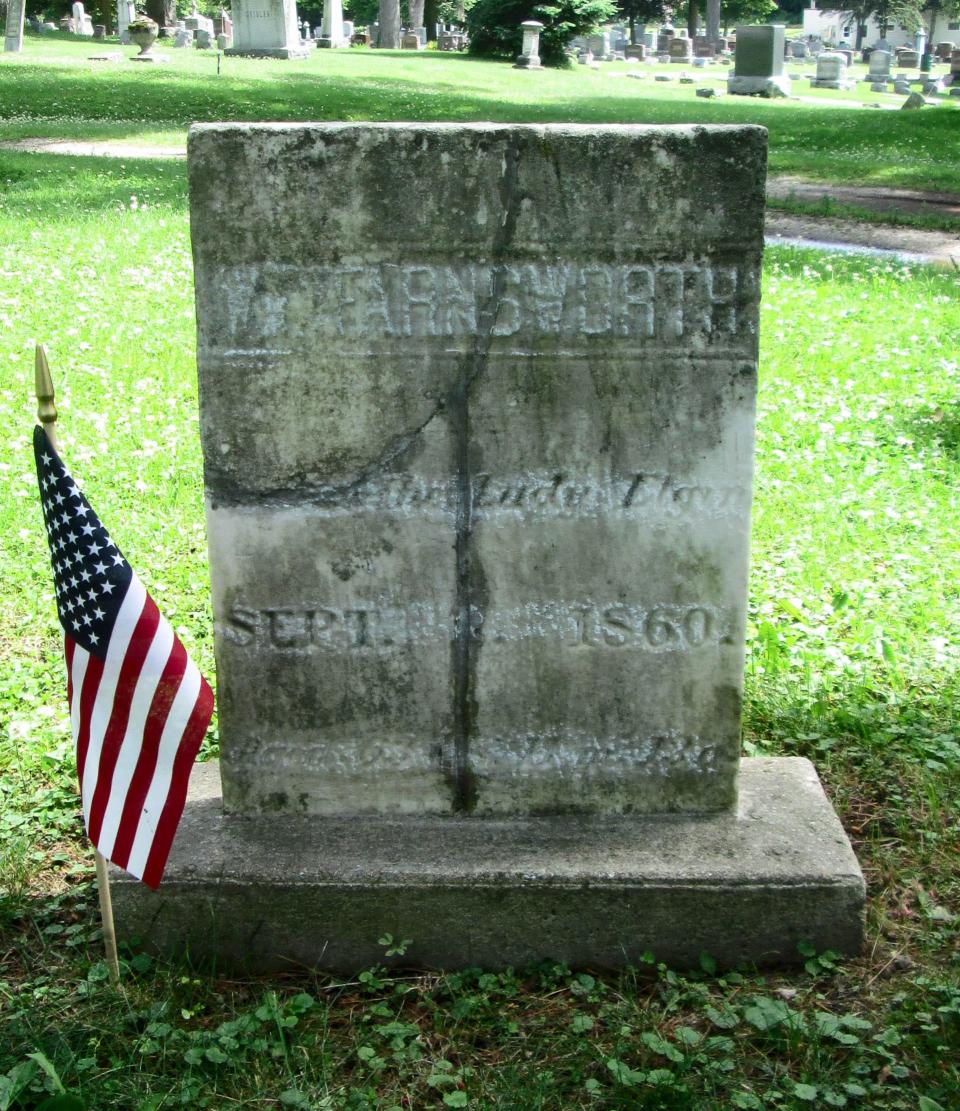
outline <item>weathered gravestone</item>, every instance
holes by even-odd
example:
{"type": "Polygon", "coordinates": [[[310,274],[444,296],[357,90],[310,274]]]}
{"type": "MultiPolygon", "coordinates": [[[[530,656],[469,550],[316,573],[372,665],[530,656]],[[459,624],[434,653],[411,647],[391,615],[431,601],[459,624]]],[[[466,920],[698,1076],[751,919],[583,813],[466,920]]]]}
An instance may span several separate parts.
{"type": "Polygon", "coordinates": [[[686,37],[675,37],[670,40],[668,51],[671,63],[680,64],[689,64],[692,60],[692,41],[686,37]]]}
{"type": "Polygon", "coordinates": [[[846,58],[841,53],[823,51],[817,57],[817,64],[816,75],[809,81],[812,87],[838,90],[849,89],[854,83],[847,75],[847,65],[846,58]]]}
{"type": "Polygon", "coordinates": [[[880,50],[874,50],[870,52],[868,73],[864,79],[872,83],[886,82],[890,75],[891,67],[891,56],[889,52],[880,50]]]}
{"type": "Polygon", "coordinates": [[[784,71],[784,41],[785,29],[782,24],[737,27],[734,72],[728,79],[728,92],[741,95],[788,95],[791,89],[791,81],[784,71]]]}
{"type": "Polygon", "coordinates": [[[224,54],[287,59],[309,57],[310,49],[302,43],[298,30],[295,0],[233,0],[231,11],[234,24],[233,45],[225,50],[224,54]]]}
{"type": "Polygon", "coordinates": [[[359,125],[198,125],[188,141],[201,407],[217,659],[223,808],[216,766],[201,766],[164,883],[155,895],[120,877],[113,890],[121,931],[223,961],[268,966],[292,960],[350,969],[381,959],[383,933],[413,939],[404,960],[435,966],[523,964],[547,956],[579,964],[621,965],[649,949],[665,960],[694,963],[704,949],[723,962],[796,960],[798,941],[852,953],[860,946],[863,881],[847,840],[806,760],[739,760],[766,135],[759,127],[359,125]],[[580,230],[598,211],[617,212],[622,234],[585,241],[580,230]],[[416,189],[421,202],[397,221],[398,203],[416,189]]]}
{"type": "Polygon", "coordinates": [[[23,44],[25,15],[25,0],[8,0],[6,11],[5,32],[5,52],[21,52],[23,44]]]}

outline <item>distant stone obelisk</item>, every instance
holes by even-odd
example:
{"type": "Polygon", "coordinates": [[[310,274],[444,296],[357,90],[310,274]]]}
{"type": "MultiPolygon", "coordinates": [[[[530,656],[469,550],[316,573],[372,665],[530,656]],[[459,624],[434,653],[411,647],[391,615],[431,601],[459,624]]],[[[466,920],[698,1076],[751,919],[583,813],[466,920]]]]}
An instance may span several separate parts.
{"type": "Polygon", "coordinates": [[[324,0],[321,35],[317,42],[318,47],[336,48],[344,45],[343,26],[343,9],[342,0],[324,0]]]}

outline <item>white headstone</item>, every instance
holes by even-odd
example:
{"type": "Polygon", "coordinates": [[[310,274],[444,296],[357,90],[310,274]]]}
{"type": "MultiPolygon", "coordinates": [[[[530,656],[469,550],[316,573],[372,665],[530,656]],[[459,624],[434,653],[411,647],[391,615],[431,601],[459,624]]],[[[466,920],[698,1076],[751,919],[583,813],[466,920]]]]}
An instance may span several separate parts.
{"type": "Polygon", "coordinates": [[[317,39],[318,46],[336,48],[345,45],[343,34],[343,9],[342,0],[324,0],[321,38],[317,39]]]}
{"type": "Polygon", "coordinates": [[[540,60],[538,51],[540,34],[543,29],[544,25],[536,20],[529,20],[520,24],[523,32],[522,50],[515,62],[515,68],[523,68],[530,69],[541,68],[540,60]]]}
{"type": "Polygon", "coordinates": [[[130,23],[136,18],[136,14],[134,0],[117,0],[117,17],[118,35],[121,43],[129,43],[129,37],[127,29],[130,23]]]}
{"type": "Polygon", "coordinates": [[[233,17],[233,45],[225,53],[253,56],[276,57],[285,59],[307,57],[310,50],[301,43],[298,25],[295,0],[234,0],[232,7],[233,17]]]}
{"type": "Polygon", "coordinates": [[[811,81],[811,85],[818,88],[841,89],[848,87],[850,82],[846,74],[846,58],[842,54],[830,52],[821,52],[817,58],[817,65],[816,76],[811,81]]]}

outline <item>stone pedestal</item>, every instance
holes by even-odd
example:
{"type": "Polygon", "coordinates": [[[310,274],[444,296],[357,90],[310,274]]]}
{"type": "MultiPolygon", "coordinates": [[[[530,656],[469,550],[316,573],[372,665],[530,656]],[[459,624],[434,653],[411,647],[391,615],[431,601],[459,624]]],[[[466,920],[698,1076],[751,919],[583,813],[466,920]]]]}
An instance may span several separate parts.
{"type": "Polygon", "coordinates": [[[228,960],[243,949],[254,967],[286,955],[345,968],[372,961],[377,936],[396,930],[421,946],[407,958],[428,965],[515,964],[547,955],[586,964],[617,964],[648,948],[680,963],[708,948],[719,960],[792,960],[798,939],[850,952],[858,945],[863,887],[853,857],[806,763],[739,761],[766,132],[756,127],[234,124],[193,127],[188,146],[223,796],[198,802],[162,898],[128,887],[117,897],[121,934],[142,933],[164,947],[217,907],[206,941],[228,960]],[[621,213],[621,234],[584,243],[582,230],[599,210],[621,213]],[[416,189],[421,202],[397,222],[398,203],[416,189]]]}
{"type": "Polygon", "coordinates": [[[699,818],[527,818],[511,820],[236,818],[224,818],[216,763],[196,767],[186,808],[160,889],[153,893],[116,868],[110,871],[114,910],[120,936],[168,954],[216,962],[218,968],[244,973],[319,967],[346,974],[380,963],[442,969],[523,967],[549,958],[579,967],[616,969],[638,961],[646,951],[677,967],[695,967],[704,951],[725,968],[752,961],[762,965],[800,963],[799,942],[855,956],[861,948],[864,883],[856,859],[810,764],[805,759],[743,759],[737,811],[699,818]],[[378,939],[387,932],[412,941],[404,957],[388,959],[378,939]]]}
{"type": "Polygon", "coordinates": [[[786,75],[775,77],[741,76],[732,73],[727,79],[727,91],[732,94],[739,95],[790,96],[792,88],[791,79],[786,75]]]}

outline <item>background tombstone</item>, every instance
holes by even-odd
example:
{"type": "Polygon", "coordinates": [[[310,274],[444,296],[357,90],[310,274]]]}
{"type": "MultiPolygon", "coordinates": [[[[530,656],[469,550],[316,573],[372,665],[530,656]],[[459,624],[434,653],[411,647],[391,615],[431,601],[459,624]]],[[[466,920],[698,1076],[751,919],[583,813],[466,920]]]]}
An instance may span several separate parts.
{"type": "Polygon", "coordinates": [[[75,2],[72,6],[72,13],[75,31],[76,34],[86,37],[93,37],[94,32],[92,20],[90,16],[86,14],[83,3],[75,2]]]}
{"type": "Polygon", "coordinates": [[[413,939],[404,961],[442,967],[523,965],[544,957],[592,966],[623,965],[650,948],[663,960],[694,964],[704,949],[722,963],[797,959],[797,940],[846,952],[859,947],[864,884],[847,842],[806,760],[739,760],[766,135],[761,127],[330,125],[202,125],[190,131],[189,158],[203,444],[218,675],[223,805],[215,767],[202,766],[159,893],[118,876],[113,894],[120,932],[263,968],[292,960],[354,970],[382,958],[382,932],[413,939]],[[621,233],[585,242],[582,231],[599,212],[617,212],[621,233]]]}
{"type": "Polygon", "coordinates": [[[728,92],[741,95],[772,94],[788,95],[791,88],[790,78],[784,73],[784,39],[785,29],[783,25],[739,26],[736,33],[736,45],[734,73],[728,78],[728,92]]]}
{"type": "Polygon", "coordinates": [[[692,41],[687,37],[675,37],[670,40],[668,51],[671,63],[682,64],[689,64],[692,60],[692,41]]]}
{"type": "Polygon", "coordinates": [[[5,52],[21,52],[23,43],[25,12],[25,0],[8,0],[7,5],[5,29],[5,52]]]}
{"type": "Polygon", "coordinates": [[[324,0],[321,35],[316,41],[318,47],[325,48],[338,48],[347,44],[343,32],[343,7],[342,0],[324,0]]]}
{"type": "Polygon", "coordinates": [[[233,0],[231,12],[234,24],[233,46],[223,52],[227,55],[242,55],[254,57],[271,57],[287,59],[308,57],[310,49],[302,44],[298,30],[295,0],[233,0]]]}
{"type": "Polygon", "coordinates": [[[839,90],[847,89],[853,86],[854,82],[847,77],[846,58],[841,53],[823,51],[817,57],[817,65],[816,74],[811,80],[811,87],[839,90]]]}
{"type": "Polygon", "coordinates": [[[868,63],[868,73],[865,79],[873,83],[884,82],[889,78],[891,69],[891,56],[889,52],[875,49],[871,51],[868,63]]]}
{"type": "Polygon", "coordinates": [[[538,51],[540,34],[544,26],[541,22],[534,20],[528,20],[521,24],[523,35],[521,53],[515,59],[514,68],[533,69],[542,68],[538,51]]]}
{"type": "Polygon", "coordinates": [[[594,58],[601,60],[607,59],[611,55],[610,36],[608,31],[601,31],[589,36],[587,40],[587,48],[594,58]]]}
{"type": "Polygon", "coordinates": [[[127,29],[129,25],[136,17],[136,13],[134,0],[117,0],[117,20],[118,36],[121,44],[128,44],[130,40],[127,29]]]}

